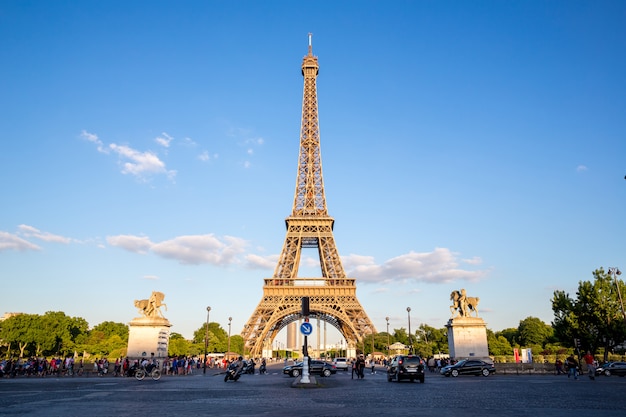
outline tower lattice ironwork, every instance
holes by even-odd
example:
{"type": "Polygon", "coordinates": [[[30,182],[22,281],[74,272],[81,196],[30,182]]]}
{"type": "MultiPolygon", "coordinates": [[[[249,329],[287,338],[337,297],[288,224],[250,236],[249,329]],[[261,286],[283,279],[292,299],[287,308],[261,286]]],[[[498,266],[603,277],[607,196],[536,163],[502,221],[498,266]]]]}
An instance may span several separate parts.
{"type": "Polygon", "coordinates": [[[318,58],[312,54],[311,34],[309,34],[308,54],[303,58],[302,71],[304,82],[299,157],[294,201],[291,215],[285,219],[287,231],[282,251],[272,278],[264,278],[263,297],[244,327],[242,334],[246,348],[254,358],[261,356],[264,347],[269,347],[279,331],[291,323],[301,319],[301,297],[308,296],[310,300],[310,316],[332,324],[340,331],[346,340],[348,347],[355,348],[365,335],[376,333],[375,328],[357,298],[355,280],[346,276],[333,236],[334,219],[328,215],[323,182],[320,143],[316,79],[319,71],[318,58]],[[303,248],[318,248],[322,277],[310,278],[297,277],[303,248]]]}

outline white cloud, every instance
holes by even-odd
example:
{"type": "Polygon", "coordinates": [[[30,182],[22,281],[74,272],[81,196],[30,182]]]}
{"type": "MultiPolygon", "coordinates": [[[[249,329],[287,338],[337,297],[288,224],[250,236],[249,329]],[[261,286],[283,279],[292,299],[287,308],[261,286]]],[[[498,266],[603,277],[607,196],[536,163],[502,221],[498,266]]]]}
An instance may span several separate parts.
{"type": "Polygon", "coordinates": [[[124,145],[118,145],[113,143],[108,146],[122,158],[129,161],[122,163],[122,173],[133,175],[141,179],[145,179],[152,174],[166,174],[171,180],[176,174],[176,170],[166,170],[165,165],[155,153],[149,151],[145,152],[141,152],[124,145]]]}
{"type": "Polygon", "coordinates": [[[159,279],[158,276],[154,275],[145,275],[144,274],[143,279],[150,280],[157,280],[159,279]]]}
{"type": "Polygon", "coordinates": [[[110,236],[106,238],[107,242],[109,245],[122,248],[132,252],[143,254],[147,253],[153,245],[153,244],[148,237],[141,237],[129,235],[120,235],[116,236],[110,236]]]}
{"type": "MultiPolygon", "coordinates": [[[[366,256],[352,255],[342,258],[348,276],[357,278],[361,282],[370,282],[387,283],[397,281],[409,281],[433,283],[448,283],[461,280],[475,281],[484,277],[488,271],[484,270],[471,271],[458,268],[459,261],[451,251],[445,248],[437,248],[432,252],[421,253],[413,252],[389,259],[380,265],[375,263],[374,258],[366,256]]],[[[471,262],[475,262],[480,258],[475,258],[471,262]]]]}
{"type": "Polygon", "coordinates": [[[152,247],[152,251],[158,255],[165,258],[175,259],[184,264],[210,264],[223,266],[236,262],[235,256],[243,251],[246,243],[243,239],[226,236],[221,241],[212,234],[200,235],[181,236],[174,239],[158,243],[152,247]]]}
{"type": "Polygon", "coordinates": [[[277,263],[278,259],[278,255],[274,255],[266,257],[261,256],[253,254],[250,254],[245,257],[247,267],[251,269],[274,269],[277,263]]]}
{"type": "Polygon", "coordinates": [[[166,133],[162,132],[161,136],[155,138],[155,142],[164,147],[167,148],[170,146],[170,142],[174,139],[166,133]]]}
{"type": "MultiPolygon", "coordinates": [[[[372,256],[352,255],[341,258],[348,277],[354,278],[361,282],[388,284],[395,282],[407,282],[448,283],[462,280],[475,281],[485,277],[489,270],[467,270],[459,268],[458,263],[463,262],[470,265],[476,265],[482,263],[481,258],[477,257],[469,259],[458,260],[455,254],[444,248],[436,248],[433,252],[421,253],[411,252],[388,260],[379,266],[372,256]]],[[[247,266],[251,268],[266,269],[273,269],[278,259],[278,255],[264,257],[251,254],[246,256],[247,266]]],[[[319,258],[306,256],[301,258],[299,268],[305,268],[320,267],[319,258]]],[[[385,292],[389,289],[385,286],[375,290],[375,292],[385,292]]]]}
{"type": "Polygon", "coordinates": [[[482,258],[478,257],[472,257],[474,258],[466,259],[461,260],[465,263],[472,265],[477,265],[482,264],[482,258]]]}
{"type": "Polygon", "coordinates": [[[4,231],[0,231],[0,251],[9,250],[16,250],[20,251],[33,250],[40,250],[40,247],[18,236],[4,231]]]}
{"type": "Polygon", "coordinates": [[[185,137],[181,142],[183,146],[193,147],[197,146],[197,143],[190,138],[189,137],[185,137]]]}
{"type": "Polygon", "coordinates": [[[38,229],[34,227],[22,224],[18,226],[19,233],[26,237],[32,237],[48,242],[64,243],[67,244],[71,242],[71,238],[64,237],[59,235],[55,235],[48,232],[42,232],[38,229]]]}
{"type": "Polygon", "coordinates": [[[84,139],[95,144],[96,144],[97,148],[98,151],[102,153],[108,153],[108,151],[96,134],[94,134],[90,133],[85,130],[82,130],[80,136],[84,139]]]}
{"type": "MultiPolygon", "coordinates": [[[[176,170],[167,170],[165,164],[156,153],[149,151],[142,152],[125,145],[120,145],[112,143],[106,147],[97,135],[83,130],[80,135],[84,139],[96,144],[99,152],[108,154],[111,150],[118,155],[121,161],[121,172],[124,174],[129,174],[134,176],[142,181],[146,181],[153,175],[166,175],[170,180],[174,180],[177,173],[176,170]]],[[[159,137],[155,138],[156,142],[165,148],[169,148],[172,137],[164,132],[159,137]]]]}
{"type": "Polygon", "coordinates": [[[129,235],[123,235],[107,237],[107,242],[112,246],[119,247],[132,252],[145,254],[149,251],[161,257],[176,260],[183,264],[208,264],[224,266],[238,262],[236,256],[244,251],[247,244],[245,240],[236,237],[226,236],[220,239],[211,234],[206,235],[196,235],[180,236],[173,239],[155,243],[148,238],[129,235]]]}
{"type": "Polygon", "coordinates": [[[210,159],[210,155],[209,155],[208,151],[205,150],[205,151],[198,155],[198,159],[200,159],[202,161],[208,161],[210,159]]]}
{"type": "MultiPolygon", "coordinates": [[[[252,138],[244,140],[244,144],[246,145],[250,144],[260,146],[264,144],[264,139],[262,138],[252,138]]],[[[251,149],[248,150],[251,151],[251,149]]]]}
{"type": "Polygon", "coordinates": [[[587,166],[580,164],[582,165],[578,165],[576,169],[578,173],[579,172],[583,172],[588,170],[587,166]]]}

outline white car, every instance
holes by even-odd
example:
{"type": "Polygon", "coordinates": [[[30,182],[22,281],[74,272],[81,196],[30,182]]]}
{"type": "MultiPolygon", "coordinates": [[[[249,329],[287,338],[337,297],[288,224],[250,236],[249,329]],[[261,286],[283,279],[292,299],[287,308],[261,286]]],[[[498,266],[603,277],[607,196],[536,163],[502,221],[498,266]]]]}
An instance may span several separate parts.
{"type": "Polygon", "coordinates": [[[338,358],[334,358],[333,363],[337,369],[338,370],[348,370],[349,366],[347,358],[343,357],[336,357],[338,358]]]}

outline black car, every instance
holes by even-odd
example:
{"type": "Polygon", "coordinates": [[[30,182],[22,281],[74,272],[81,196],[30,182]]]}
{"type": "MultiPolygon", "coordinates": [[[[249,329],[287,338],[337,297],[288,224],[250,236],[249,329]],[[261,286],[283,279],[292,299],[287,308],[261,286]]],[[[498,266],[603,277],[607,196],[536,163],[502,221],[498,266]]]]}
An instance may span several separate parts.
{"type": "Polygon", "coordinates": [[[596,375],[603,375],[608,376],[615,375],[622,376],[620,377],[626,376],[626,362],[609,362],[601,366],[596,369],[596,375]]]}
{"type": "Polygon", "coordinates": [[[486,377],[495,372],[495,365],[481,360],[469,359],[462,360],[453,365],[446,366],[441,369],[440,373],[445,376],[450,377],[448,376],[456,377],[460,375],[475,375],[477,376],[482,375],[486,377]]]}
{"type": "Polygon", "coordinates": [[[412,381],[417,380],[424,384],[424,362],[419,356],[413,355],[398,355],[393,358],[387,368],[387,380],[390,382],[394,380],[398,382],[404,379],[412,381]]]}
{"type": "MultiPolygon", "coordinates": [[[[327,377],[337,372],[337,367],[333,364],[328,362],[315,360],[311,360],[309,367],[309,374],[315,374],[327,377]]],[[[283,368],[283,374],[286,374],[292,377],[297,377],[301,375],[303,371],[303,362],[298,362],[293,365],[288,365],[283,368]]]]}

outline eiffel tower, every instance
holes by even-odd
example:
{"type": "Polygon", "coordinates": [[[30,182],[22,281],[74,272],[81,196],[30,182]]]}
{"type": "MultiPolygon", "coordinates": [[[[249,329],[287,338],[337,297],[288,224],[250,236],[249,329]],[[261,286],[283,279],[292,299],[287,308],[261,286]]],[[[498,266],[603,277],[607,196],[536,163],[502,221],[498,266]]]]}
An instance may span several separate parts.
{"type": "Polygon", "coordinates": [[[304,85],[298,168],[292,214],[285,219],[287,231],[283,248],[272,278],[264,278],[263,297],[245,326],[241,334],[252,357],[261,357],[264,348],[271,349],[272,342],[280,331],[291,323],[301,319],[301,298],[308,295],[310,302],[310,316],[330,324],[337,328],[346,340],[348,352],[354,354],[357,345],[366,334],[372,334],[377,331],[356,297],[355,279],[346,277],[334,240],[333,233],[334,219],[328,215],[323,183],[320,144],[316,80],[319,70],[317,57],[312,54],[311,34],[309,34],[308,54],[303,58],[302,67],[304,85]],[[302,248],[318,248],[322,277],[312,278],[299,278],[298,273],[302,248]]]}

